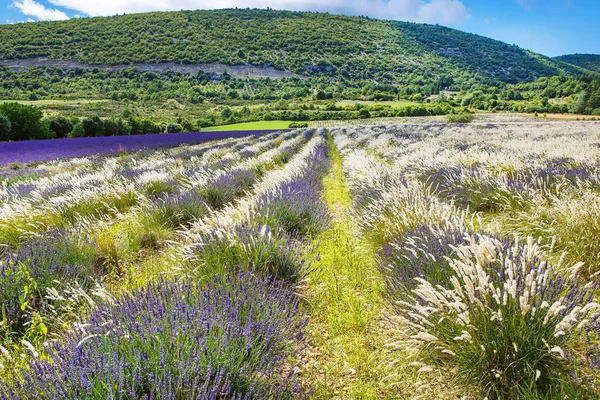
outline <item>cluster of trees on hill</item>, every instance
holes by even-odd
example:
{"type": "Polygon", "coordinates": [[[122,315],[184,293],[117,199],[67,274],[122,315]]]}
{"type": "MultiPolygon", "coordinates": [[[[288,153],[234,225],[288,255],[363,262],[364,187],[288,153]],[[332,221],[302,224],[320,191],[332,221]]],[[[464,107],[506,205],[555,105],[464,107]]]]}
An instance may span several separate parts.
{"type": "Polygon", "coordinates": [[[541,78],[533,82],[510,85],[500,90],[496,87],[490,87],[480,86],[461,93],[455,100],[455,105],[465,106],[478,110],[487,110],[517,112],[560,113],[568,113],[594,115],[600,115],[600,77],[591,75],[572,77],[559,76],[547,78],[541,78]]]}
{"type": "Polygon", "coordinates": [[[360,100],[395,100],[400,98],[417,101],[446,89],[454,86],[454,79],[447,75],[441,75],[428,82],[425,77],[417,77],[408,85],[374,83],[368,80],[353,82],[342,80],[333,80],[323,77],[313,77],[306,79],[295,77],[278,79],[264,78],[251,79],[243,78],[234,78],[225,73],[216,76],[203,73],[187,74],[169,71],[160,73],[145,71],[132,67],[121,71],[89,70],[78,69],[66,70],[59,68],[31,68],[19,73],[9,68],[0,67],[0,98],[20,100],[71,99],[108,99],[120,101],[158,100],[173,99],[191,104],[206,103],[228,104],[249,101],[264,101],[302,99],[312,98],[318,100],[337,98],[360,100]]]}
{"type": "Polygon", "coordinates": [[[600,55],[592,54],[572,54],[556,57],[554,58],[555,60],[584,68],[590,71],[594,71],[600,73],[600,55]]]}
{"type": "MultiPolygon", "coordinates": [[[[375,83],[371,81],[353,82],[316,77],[305,79],[295,77],[279,79],[262,78],[258,79],[234,78],[225,73],[218,76],[211,76],[201,72],[197,74],[186,74],[169,71],[160,73],[144,71],[132,67],[118,72],[114,71],[52,68],[32,68],[19,73],[7,68],[0,67],[0,98],[20,100],[67,99],[107,99],[119,101],[161,100],[174,99],[183,103],[238,104],[250,101],[267,101],[306,99],[324,100],[331,99],[372,100],[381,101],[403,99],[421,102],[428,97],[455,85],[452,76],[442,75],[428,83],[422,77],[407,85],[375,83]]],[[[488,110],[523,111],[514,108],[548,106],[550,99],[567,99],[574,102],[573,96],[580,98],[580,107],[566,103],[555,112],[568,112],[591,113],[597,108],[594,101],[598,75],[542,77],[533,82],[493,85],[474,82],[461,93],[459,105],[488,110]],[[523,100],[532,104],[522,104],[523,100]]]]}
{"type": "Polygon", "coordinates": [[[309,76],[322,76],[354,82],[371,81],[404,85],[433,83],[440,76],[451,75],[456,88],[476,82],[486,83],[531,81],[539,77],[579,72],[577,67],[534,54],[513,45],[439,26],[324,14],[263,10],[225,10],[168,12],[79,19],[42,23],[0,26],[0,60],[46,57],[58,60],[71,60],[91,64],[109,65],[143,63],[167,63],[189,64],[217,62],[232,65],[268,66],[309,76]]]}

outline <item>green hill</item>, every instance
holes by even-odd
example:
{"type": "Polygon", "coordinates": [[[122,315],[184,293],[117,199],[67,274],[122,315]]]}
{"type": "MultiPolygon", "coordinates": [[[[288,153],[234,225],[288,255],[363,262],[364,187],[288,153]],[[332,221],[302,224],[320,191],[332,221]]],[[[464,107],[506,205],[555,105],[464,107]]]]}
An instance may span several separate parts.
{"type": "Polygon", "coordinates": [[[555,60],[590,70],[591,71],[600,72],[600,55],[590,54],[572,54],[570,55],[565,55],[553,58],[555,60]]]}
{"type": "Polygon", "coordinates": [[[456,89],[478,83],[490,84],[532,81],[542,76],[564,75],[580,72],[581,68],[551,59],[502,42],[440,26],[315,13],[241,9],[227,10],[162,12],[0,26],[0,60],[42,58],[76,61],[87,64],[114,65],[148,63],[170,63],[183,64],[216,63],[274,68],[307,76],[326,76],[341,81],[373,81],[377,83],[436,85],[443,88],[456,89]]]}

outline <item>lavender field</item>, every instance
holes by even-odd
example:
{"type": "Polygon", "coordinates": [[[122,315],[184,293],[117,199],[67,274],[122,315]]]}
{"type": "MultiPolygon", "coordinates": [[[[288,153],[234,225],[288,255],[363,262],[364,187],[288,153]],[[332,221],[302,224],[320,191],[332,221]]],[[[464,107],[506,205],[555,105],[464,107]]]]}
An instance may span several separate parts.
{"type": "Polygon", "coordinates": [[[239,137],[264,133],[268,133],[271,131],[234,131],[232,132],[193,132],[165,134],[152,134],[129,136],[111,136],[79,138],[56,139],[0,143],[0,166],[16,163],[30,163],[69,158],[109,154],[139,150],[145,148],[152,148],[174,146],[184,144],[192,144],[231,137],[239,137]]]}
{"type": "Polygon", "coordinates": [[[65,151],[54,161],[0,174],[0,399],[315,399],[493,398],[507,399],[596,398],[600,393],[600,309],[597,289],[600,261],[600,124],[591,122],[507,122],[499,120],[480,125],[416,124],[319,128],[229,137],[169,148],[136,150],[100,157],[65,151]]]}

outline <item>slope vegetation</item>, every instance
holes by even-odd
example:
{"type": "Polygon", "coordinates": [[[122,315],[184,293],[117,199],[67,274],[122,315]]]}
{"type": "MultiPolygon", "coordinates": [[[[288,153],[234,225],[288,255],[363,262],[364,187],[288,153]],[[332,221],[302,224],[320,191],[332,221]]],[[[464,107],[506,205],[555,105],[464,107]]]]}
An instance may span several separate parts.
{"type": "Polygon", "coordinates": [[[162,12],[0,26],[0,60],[43,58],[101,65],[156,63],[192,64],[215,63],[269,67],[304,75],[323,75],[345,80],[375,80],[380,83],[412,83],[419,79],[425,82],[440,80],[447,86],[476,82],[513,82],[532,81],[539,77],[576,73],[581,68],[559,62],[495,40],[439,26],[316,13],[306,13],[266,10],[231,9],[227,10],[162,12]]]}
{"type": "Polygon", "coordinates": [[[565,55],[553,58],[558,61],[567,63],[583,68],[587,69],[591,71],[600,72],[600,55],[592,54],[573,54],[569,55],[565,55]]]}

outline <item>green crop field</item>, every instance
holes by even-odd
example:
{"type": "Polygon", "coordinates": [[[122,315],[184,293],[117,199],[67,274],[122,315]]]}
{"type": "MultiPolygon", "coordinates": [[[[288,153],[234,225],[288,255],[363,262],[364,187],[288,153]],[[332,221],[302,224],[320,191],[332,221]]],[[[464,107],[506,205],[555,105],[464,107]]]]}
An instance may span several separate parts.
{"type": "Polygon", "coordinates": [[[217,126],[212,127],[202,128],[202,131],[210,132],[229,131],[243,131],[266,130],[272,130],[287,129],[292,122],[293,121],[258,121],[256,122],[242,123],[236,124],[217,126]]]}

